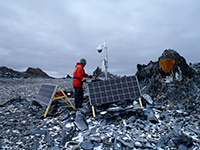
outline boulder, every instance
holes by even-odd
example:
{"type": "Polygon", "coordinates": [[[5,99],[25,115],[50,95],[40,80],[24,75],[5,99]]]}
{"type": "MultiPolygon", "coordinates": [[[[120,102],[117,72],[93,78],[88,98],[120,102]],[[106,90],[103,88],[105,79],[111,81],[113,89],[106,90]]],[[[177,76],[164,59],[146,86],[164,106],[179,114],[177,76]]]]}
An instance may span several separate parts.
{"type": "Polygon", "coordinates": [[[77,111],[76,114],[75,123],[79,130],[83,131],[84,130],[88,129],[88,125],[85,117],[80,111],[77,111]]]}
{"type": "Polygon", "coordinates": [[[158,101],[164,103],[162,102],[169,101],[179,103],[179,100],[189,99],[190,100],[199,100],[199,96],[198,95],[200,94],[199,90],[200,86],[200,76],[197,71],[200,65],[191,65],[191,66],[187,64],[185,58],[180,55],[177,51],[169,49],[170,50],[165,50],[156,62],[150,61],[147,65],[143,64],[144,65],[138,64],[137,67],[138,70],[136,74],[138,78],[142,95],[146,102],[147,101],[152,102],[150,99],[151,97],[154,102],[158,101]],[[192,69],[195,68],[196,66],[196,69],[192,69]]]}
{"type": "Polygon", "coordinates": [[[168,49],[170,50],[165,50],[159,58],[158,57],[159,68],[161,75],[165,77],[168,76],[172,75],[174,79],[185,77],[191,78],[195,76],[196,73],[194,69],[189,66],[184,58],[185,57],[180,56],[179,53],[174,50],[168,49]]]}
{"type": "Polygon", "coordinates": [[[83,150],[88,150],[93,149],[93,145],[91,141],[90,140],[86,140],[82,142],[80,146],[81,146],[81,148],[85,149],[83,150]]]}
{"type": "Polygon", "coordinates": [[[192,137],[190,137],[187,135],[183,133],[178,134],[174,135],[174,137],[172,137],[173,142],[178,146],[182,144],[183,145],[184,145],[188,148],[192,147],[193,145],[193,141],[192,137]]]}

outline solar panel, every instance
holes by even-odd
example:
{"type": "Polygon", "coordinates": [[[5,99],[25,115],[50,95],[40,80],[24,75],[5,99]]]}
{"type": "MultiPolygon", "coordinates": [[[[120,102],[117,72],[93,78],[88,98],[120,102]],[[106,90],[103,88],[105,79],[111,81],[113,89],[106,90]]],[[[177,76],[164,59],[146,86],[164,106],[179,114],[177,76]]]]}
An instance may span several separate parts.
{"type": "Polygon", "coordinates": [[[128,76],[126,77],[118,78],[110,80],[106,80],[93,82],[88,83],[88,89],[89,93],[90,105],[99,105],[107,103],[110,103],[122,100],[134,99],[141,96],[140,91],[138,81],[136,76],[128,76]]]}
{"type": "Polygon", "coordinates": [[[47,105],[49,105],[50,101],[53,97],[53,93],[54,94],[57,87],[57,85],[48,85],[42,84],[39,92],[37,98],[37,100],[42,102],[43,103],[47,105]]]}

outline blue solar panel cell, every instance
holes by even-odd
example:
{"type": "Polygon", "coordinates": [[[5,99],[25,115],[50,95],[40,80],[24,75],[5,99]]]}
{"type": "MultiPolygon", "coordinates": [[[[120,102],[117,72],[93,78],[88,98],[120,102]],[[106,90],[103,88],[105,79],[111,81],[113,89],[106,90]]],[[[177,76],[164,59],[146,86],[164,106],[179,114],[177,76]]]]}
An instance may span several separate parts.
{"type": "Polygon", "coordinates": [[[102,104],[105,103],[109,102],[108,101],[106,97],[105,99],[101,99],[103,100],[99,102],[102,102],[102,104]]]}
{"type": "Polygon", "coordinates": [[[115,83],[116,81],[116,84],[120,84],[120,79],[116,79],[115,83]]]}
{"type": "Polygon", "coordinates": [[[105,92],[106,90],[104,86],[102,87],[101,88],[101,92],[105,92]]]}
{"type": "Polygon", "coordinates": [[[97,87],[96,89],[95,87],[95,92],[99,92],[100,90],[101,89],[97,87]]]}

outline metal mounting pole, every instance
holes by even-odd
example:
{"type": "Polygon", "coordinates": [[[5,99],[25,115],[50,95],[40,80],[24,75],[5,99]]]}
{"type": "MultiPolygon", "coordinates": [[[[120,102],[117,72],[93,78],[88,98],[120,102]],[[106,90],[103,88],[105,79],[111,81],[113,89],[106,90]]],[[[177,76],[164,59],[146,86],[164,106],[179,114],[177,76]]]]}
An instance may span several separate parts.
{"type": "Polygon", "coordinates": [[[104,49],[105,53],[105,59],[103,61],[104,64],[102,65],[105,65],[101,67],[105,67],[105,78],[107,81],[108,77],[108,59],[107,46],[107,41],[105,40],[104,44],[99,44],[98,48],[97,46],[97,50],[100,54],[104,49]]]}
{"type": "Polygon", "coordinates": [[[106,39],[104,44],[105,52],[105,78],[107,81],[108,77],[108,61],[107,48],[107,42],[106,39]]]}

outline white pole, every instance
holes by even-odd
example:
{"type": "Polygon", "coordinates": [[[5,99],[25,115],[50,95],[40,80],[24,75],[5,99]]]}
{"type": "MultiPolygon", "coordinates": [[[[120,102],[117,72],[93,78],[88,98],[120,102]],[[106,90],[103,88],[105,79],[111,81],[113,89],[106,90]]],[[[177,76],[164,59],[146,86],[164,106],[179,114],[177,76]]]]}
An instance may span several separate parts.
{"type": "Polygon", "coordinates": [[[107,41],[105,40],[104,44],[100,44],[97,48],[97,50],[100,54],[101,53],[103,49],[105,52],[105,59],[103,61],[104,64],[103,64],[105,68],[105,78],[107,81],[108,77],[108,60],[107,47],[107,41]]]}
{"type": "Polygon", "coordinates": [[[107,81],[108,77],[108,61],[107,48],[107,42],[106,39],[104,44],[105,52],[105,78],[107,81]]]}

